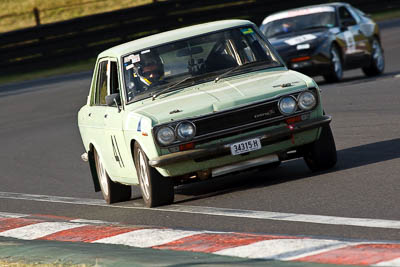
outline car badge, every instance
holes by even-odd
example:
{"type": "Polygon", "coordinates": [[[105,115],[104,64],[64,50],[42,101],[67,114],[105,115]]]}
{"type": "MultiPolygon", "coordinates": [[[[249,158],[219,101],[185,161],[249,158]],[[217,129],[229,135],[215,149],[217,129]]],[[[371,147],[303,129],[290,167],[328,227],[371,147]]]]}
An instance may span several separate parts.
{"type": "Polygon", "coordinates": [[[176,109],[177,110],[170,111],[169,114],[173,114],[177,113],[182,112],[182,110],[176,109]]]}
{"type": "Polygon", "coordinates": [[[258,119],[270,116],[276,113],[275,112],[272,108],[271,110],[270,110],[266,112],[253,115],[254,120],[255,119],[258,119]]]}
{"type": "Polygon", "coordinates": [[[299,81],[294,81],[296,82],[292,82],[276,85],[272,86],[275,88],[278,87],[285,88],[293,86],[295,83],[299,83],[299,81]]]}

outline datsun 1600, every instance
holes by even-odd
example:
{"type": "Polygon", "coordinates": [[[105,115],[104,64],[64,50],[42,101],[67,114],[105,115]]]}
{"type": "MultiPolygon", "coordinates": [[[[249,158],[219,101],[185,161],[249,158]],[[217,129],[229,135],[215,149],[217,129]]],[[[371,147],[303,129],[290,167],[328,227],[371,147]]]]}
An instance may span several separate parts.
{"type": "Polygon", "coordinates": [[[174,203],[174,186],[230,174],[236,172],[268,165],[278,165],[281,161],[302,157],[309,168],[313,171],[325,170],[333,167],[337,160],[336,147],[330,126],[331,118],[323,110],[319,88],[313,79],[293,70],[289,70],[255,24],[245,20],[226,20],[187,27],[162,33],[125,43],[104,51],[98,56],[87,102],[78,112],[78,124],[85,150],[82,159],[88,161],[96,192],[101,190],[107,203],[130,200],[132,185],[139,185],[146,207],[152,207],[174,203]]]}

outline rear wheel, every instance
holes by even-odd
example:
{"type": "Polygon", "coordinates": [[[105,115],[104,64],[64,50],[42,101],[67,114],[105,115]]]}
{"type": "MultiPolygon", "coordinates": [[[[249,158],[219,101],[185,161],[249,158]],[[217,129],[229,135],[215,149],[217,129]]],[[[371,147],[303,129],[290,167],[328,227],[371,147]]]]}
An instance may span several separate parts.
{"type": "Polygon", "coordinates": [[[95,149],[94,151],[94,155],[96,170],[100,185],[103,196],[105,200],[108,204],[129,200],[131,197],[131,186],[125,185],[118,183],[113,182],[110,178],[106,170],[103,165],[99,155],[95,149]]]}
{"type": "Polygon", "coordinates": [[[331,69],[329,74],[325,75],[324,76],[325,81],[330,83],[334,82],[338,82],[342,80],[343,76],[343,69],[342,62],[338,48],[334,45],[331,48],[330,52],[331,58],[331,69]]]}
{"type": "Polygon", "coordinates": [[[307,165],[311,171],[319,171],[329,169],[335,166],[337,159],[337,153],[335,143],[331,129],[329,125],[322,127],[320,136],[318,140],[311,144],[306,146],[305,148],[303,157],[307,165]]]}
{"type": "Polygon", "coordinates": [[[376,76],[382,74],[384,70],[385,64],[384,56],[382,48],[378,40],[376,38],[373,40],[372,47],[372,53],[371,62],[369,66],[362,69],[365,75],[368,76],[376,76]]]}
{"type": "Polygon", "coordinates": [[[154,168],[148,165],[148,159],[144,152],[138,143],[135,143],[134,148],[135,163],[139,181],[140,188],[146,207],[153,207],[170,204],[174,201],[174,188],[173,183],[171,179],[167,177],[164,177],[154,168]]]}

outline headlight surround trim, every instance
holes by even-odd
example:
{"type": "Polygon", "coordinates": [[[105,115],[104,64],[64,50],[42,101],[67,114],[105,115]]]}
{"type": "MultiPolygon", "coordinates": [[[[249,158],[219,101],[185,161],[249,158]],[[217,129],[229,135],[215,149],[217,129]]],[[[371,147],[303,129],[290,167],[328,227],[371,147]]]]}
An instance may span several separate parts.
{"type": "Polygon", "coordinates": [[[164,146],[167,146],[175,142],[177,138],[176,139],[176,134],[174,130],[171,126],[163,126],[157,130],[156,134],[156,138],[159,143],[164,146]],[[163,130],[166,131],[170,131],[170,136],[173,137],[169,140],[163,140],[161,135],[163,130]]]}
{"type": "Polygon", "coordinates": [[[176,136],[179,141],[190,141],[196,134],[196,127],[194,123],[190,121],[185,120],[178,123],[175,128],[175,132],[176,136]],[[180,129],[183,127],[185,127],[185,125],[191,127],[192,134],[191,132],[188,136],[184,136],[180,129]]]}
{"type": "Polygon", "coordinates": [[[311,110],[316,107],[317,103],[317,99],[315,95],[312,91],[305,91],[301,93],[300,93],[298,97],[298,107],[302,110],[307,111],[311,110]],[[311,97],[308,100],[309,102],[311,99],[311,103],[307,105],[306,103],[305,105],[303,100],[307,100],[308,99],[304,99],[307,97],[311,97]]]}
{"type": "Polygon", "coordinates": [[[285,96],[280,99],[278,103],[278,108],[280,112],[284,115],[291,115],[295,113],[297,109],[298,103],[297,105],[297,101],[293,96],[289,95],[290,96],[285,96]],[[292,105],[291,109],[289,110],[283,110],[286,109],[283,105],[287,105],[285,106],[288,107],[288,105],[292,105]],[[291,103],[284,103],[284,101],[291,101],[291,103]]]}

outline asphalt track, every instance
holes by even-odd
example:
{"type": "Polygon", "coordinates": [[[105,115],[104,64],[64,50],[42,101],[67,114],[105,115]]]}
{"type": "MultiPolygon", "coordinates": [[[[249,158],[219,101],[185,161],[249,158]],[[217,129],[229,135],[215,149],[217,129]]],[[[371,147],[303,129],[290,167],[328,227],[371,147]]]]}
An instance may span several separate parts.
{"type": "Polygon", "coordinates": [[[386,59],[385,75],[374,78],[367,78],[358,70],[345,72],[345,80],[338,84],[326,84],[318,78],[326,112],[333,116],[332,127],[338,151],[338,165],[333,170],[322,173],[311,173],[302,160],[288,161],[276,169],[235,175],[176,188],[176,201],[173,206],[153,210],[144,208],[138,188],[134,188],[132,200],[109,207],[102,205],[88,205],[93,201],[101,203],[101,194],[94,192],[87,164],[81,162],[80,157],[83,149],[76,123],[77,111],[85,103],[91,76],[89,72],[9,85],[0,87],[0,171],[0,193],[0,212],[32,214],[46,214],[115,222],[122,222],[134,225],[161,226],[173,228],[277,234],[370,240],[400,240],[400,229],[383,226],[373,227],[361,223],[351,225],[345,221],[369,219],[376,222],[396,223],[400,222],[400,106],[400,25],[399,19],[382,24],[382,36],[386,59]],[[297,220],[276,220],[265,215],[270,212],[303,217],[297,220]],[[320,215],[319,220],[306,220],[303,215],[320,215]],[[72,201],[55,201],[58,197],[68,197],[72,201]],[[255,212],[262,214],[254,217],[243,215],[255,212]],[[15,197],[15,193],[25,194],[25,197],[15,197]],[[182,206],[187,212],[177,211],[182,206]]]}

